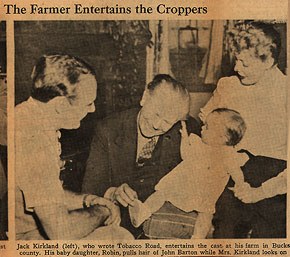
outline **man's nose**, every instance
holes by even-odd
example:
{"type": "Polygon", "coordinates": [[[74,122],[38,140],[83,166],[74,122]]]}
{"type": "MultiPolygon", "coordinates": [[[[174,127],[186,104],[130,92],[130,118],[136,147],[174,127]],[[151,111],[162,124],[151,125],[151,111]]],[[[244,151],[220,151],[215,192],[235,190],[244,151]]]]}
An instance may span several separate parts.
{"type": "Polygon", "coordinates": [[[95,108],[96,110],[95,105],[93,102],[93,104],[89,106],[88,111],[90,113],[95,112],[95,108]]]}
{"type": "Polygon", "coordinates": [[[241,68],[242,66],[240,61],[236,61],[234,68],[235,71],[237,72],[241,71],[241,68]]]}

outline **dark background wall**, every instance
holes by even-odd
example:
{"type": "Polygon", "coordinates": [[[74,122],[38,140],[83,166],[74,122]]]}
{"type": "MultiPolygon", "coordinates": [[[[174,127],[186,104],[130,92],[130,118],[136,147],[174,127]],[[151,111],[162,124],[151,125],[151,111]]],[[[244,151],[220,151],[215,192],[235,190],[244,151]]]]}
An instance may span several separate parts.
{"type": "MultiPolygon", "coordinates": [[[[90,63],[95,70],[97,74],[98,87],[97,110],[95,115],[99,117],[116,110],[117,105],[121,110],[127,107],[124,101],[122,106],[121,100],[115,99],[115,76],[114,69],[119,57],[118,49],[112,37],[104,27],[103,21],[39,21],[36,22],[32,21],[30,22],[15,22],[15,102],[17,104],[27,99],[30,95],[30,89],[31,83],[30,76],[33,66],[38,58],[43,54],[64,53],[79,57],[90,63]]],[[[144,88],[145,84],[146,62],[146,45],[137,49],[140,59],[135,68],[137,69],[138,83],[136,86],[142,89],[137,91],[133,98],[139,96],[144,88]]],[[[125,72],[130,73],[132,69],[129,60],[124,65],[124,69],[131,69],[125,72]]],[[[132,104],[136,106],[136,101],[132,100],[132,104]]]]}

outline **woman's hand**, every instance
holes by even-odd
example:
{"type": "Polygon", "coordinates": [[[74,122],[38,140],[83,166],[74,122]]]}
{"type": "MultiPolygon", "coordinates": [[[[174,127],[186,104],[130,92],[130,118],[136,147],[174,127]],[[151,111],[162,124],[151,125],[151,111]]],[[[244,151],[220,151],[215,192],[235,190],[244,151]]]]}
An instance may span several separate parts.
{"type": "Polygon", "coordinates": [[[243,183],[243,184],[239,186],[235,186],[234,188],[228,188],[233,191],[235,196],[236,197],[240,200],[245,203],[255,203],[262,200],[266,198],[263,190],[262,187],[255,188],[251,187],[248,183],[243,183]]]}

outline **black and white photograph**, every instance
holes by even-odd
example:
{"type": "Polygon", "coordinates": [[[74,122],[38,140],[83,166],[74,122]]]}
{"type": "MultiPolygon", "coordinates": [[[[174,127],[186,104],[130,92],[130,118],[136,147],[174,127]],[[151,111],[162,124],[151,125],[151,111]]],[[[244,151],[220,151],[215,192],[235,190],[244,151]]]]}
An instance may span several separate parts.
{"type": "Polygon", "coordinates": [[[0,21],[0,159],[1,157],[0,164],[0,240],[7,240],[8,226],[8,203],[7,172],[8,166],[7,155],[7,78],[7,59],[6,36],[6,21],[0,21]]]}
{"type": "MultiPolygon", "coordinates": [[[[14,21],[15,69],[15,236],[16,240],[68,240],[72,239],[93,240],[189,239],[286,238],[287,148],[287,63],[286,20],[168,20],[104,20],[14,21]]],[[[7,174],[7,143],[2,132],[6,111],[2,106],[5,89],[6,65],[4,59],[5,39],[1,32],[1,165],[1,185],[7,174]],[[2,160],[2,144],[6,157],[6,165],[2,160]]],[[[1,217],[5,215],[6,191],[1,188],[1,217]]],[[[1,233],[7,231],[7,224],[1,219],[1,233]]],[[[1,21],[1,29],[6,27],[1,21]]]]}

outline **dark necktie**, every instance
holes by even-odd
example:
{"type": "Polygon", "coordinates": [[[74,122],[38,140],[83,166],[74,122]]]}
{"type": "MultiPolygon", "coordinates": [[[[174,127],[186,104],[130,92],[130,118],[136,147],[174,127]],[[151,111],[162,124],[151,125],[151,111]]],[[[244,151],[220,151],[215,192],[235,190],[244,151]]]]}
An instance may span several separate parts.
{"type": "Polygon", "coordinates": [[[152,137],[143,147],[139,154],[138,159],[137,161],[138,165],[143,166],[146,160],[150,159],[152,156],[153,151],[157,143],[157,139],[156,137],[152,137]]]}

